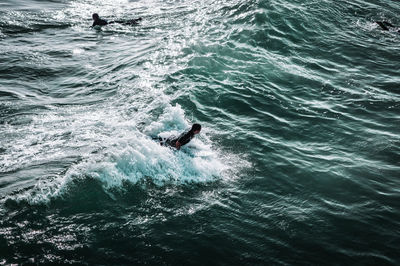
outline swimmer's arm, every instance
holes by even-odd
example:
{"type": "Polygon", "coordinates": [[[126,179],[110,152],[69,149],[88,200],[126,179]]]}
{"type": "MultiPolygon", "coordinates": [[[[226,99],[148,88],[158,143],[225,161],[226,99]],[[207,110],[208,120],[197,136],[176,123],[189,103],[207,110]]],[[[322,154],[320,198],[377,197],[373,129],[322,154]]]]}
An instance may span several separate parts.
{"type": "Polygon", "coordinates": [[[382,22],[380,21],[376,21],[376,22],[382,29],[383,30],[388,31],[389,30],[386,25],[382,22]]]}
{"type": "Polygon", "coordinates": [[[383,22],[386,26],[391,27],[396,27],[394,26],[390,23],[386,21],[383,22]]]}
{"type": "Polygon", "coordinates": [[[181,144],[179,141],[177,141],[175,146],[177,150],[180,150],[181,144]]]}

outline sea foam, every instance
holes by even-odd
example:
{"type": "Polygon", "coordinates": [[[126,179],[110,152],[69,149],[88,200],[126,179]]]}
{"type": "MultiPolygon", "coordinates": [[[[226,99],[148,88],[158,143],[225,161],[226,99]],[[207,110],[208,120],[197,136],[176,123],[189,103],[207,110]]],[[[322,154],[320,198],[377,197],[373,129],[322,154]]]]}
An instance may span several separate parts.
{"type": "Polygon", "coordinates": [[[118,134],[118,139],[108,140],[103,149],[92,154],[83,160],[73,165],[63,174],[56,177],[39,180],[32,189],[10,197],[18,201],[26,201],[32,204],[46,203],[55,198],[67,196],[71,184],[82,179],[92,178],[100,182],[104,190],[115,189],[123,189],[125,181],[134,184],[146,179],[159,186],[170,184],[178,185],[194,183],[211,182],[223,178],[223,172],[230,168],[222,162],[220,154],[212,148],[212,145],[205,132],[199,135],[179,151],[171,148],[162,146],[156,141],[152,140],[152,136],[159,135],[177,134],[187,128],[189,124],[185,119],[184,112],[180,106],[168,106],[158,120],[151,123],[141,132],[137,130],[118,134]]]}

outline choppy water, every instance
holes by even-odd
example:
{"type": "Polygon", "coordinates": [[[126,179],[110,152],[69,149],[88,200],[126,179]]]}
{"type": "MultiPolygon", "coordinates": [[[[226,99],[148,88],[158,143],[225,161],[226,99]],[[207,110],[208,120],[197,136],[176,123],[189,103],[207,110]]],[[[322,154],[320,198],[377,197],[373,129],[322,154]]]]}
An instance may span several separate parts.
{"type": "Polygon", "coordinates": [[[394,31],[383,32],[373,20],[386,20],[399,26],[400,2],[369,0],[307,1],[295,0],[223,1],[3,0],[0,5],[0,264],[23,263],[131,264],[314,265],[400,265],[400,227],[400,35],[394,31]],[[152,142],[150,136],[180,132],[193,122],[202,123],[203,132],[179,153],[152,142]],[[93,11],[108,19],[143,17],[140,26],[110,25],[99,30],[89,28],[93,11]]]}

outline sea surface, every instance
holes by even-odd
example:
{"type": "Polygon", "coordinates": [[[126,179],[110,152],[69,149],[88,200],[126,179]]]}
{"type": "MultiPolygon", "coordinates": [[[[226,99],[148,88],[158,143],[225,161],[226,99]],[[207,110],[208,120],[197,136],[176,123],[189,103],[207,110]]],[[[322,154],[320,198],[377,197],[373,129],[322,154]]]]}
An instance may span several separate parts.
{"type": "Polygon", "coordinates": [[[0,0],[0,264],[177,265],[400,265],[400,34],[394,29],[383,31],[374,21],[385,21],[400,26],[400,0],[228,0],[224,1],[98,0],[0,0]],[[151,138],[160,135],[178,134],[194,123],[202,124],[202,132],[180,151],[161,146],[151,138]],[[143,18],[139,25],[112,24],[101,28],[90,28],[94,11],[107,20],[143,18]]]}

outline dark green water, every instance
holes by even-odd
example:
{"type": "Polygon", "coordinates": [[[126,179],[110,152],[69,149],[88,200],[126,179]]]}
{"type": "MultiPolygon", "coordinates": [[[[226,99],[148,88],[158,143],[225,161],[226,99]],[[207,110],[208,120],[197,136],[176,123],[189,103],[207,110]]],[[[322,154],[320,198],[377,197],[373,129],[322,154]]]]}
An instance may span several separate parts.
{"type": "Polygon", "coordinates": [[[170,1],[84,0],[26,1],[3,0],[0,6],[0,264],[10,264],[193,265],[400,265],[400,35],[394,30],[384,33],[374,21],[383,19],[399,26],[400,1],[303,1],[298,0],[256,1],[170,1]],[[202,133],[178,153],[151,141],[150,136],[175,133],[183,130],[197,121],[203,125],[202,133]],[[144,18],[139,26],[109,25],[100,29],[89,29],[93,11],[108,19],[144,18]]]}

